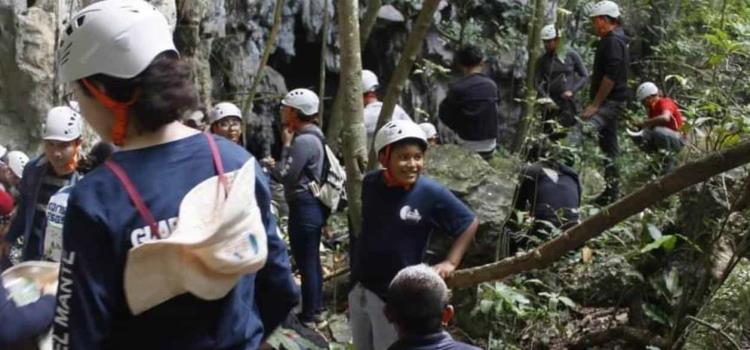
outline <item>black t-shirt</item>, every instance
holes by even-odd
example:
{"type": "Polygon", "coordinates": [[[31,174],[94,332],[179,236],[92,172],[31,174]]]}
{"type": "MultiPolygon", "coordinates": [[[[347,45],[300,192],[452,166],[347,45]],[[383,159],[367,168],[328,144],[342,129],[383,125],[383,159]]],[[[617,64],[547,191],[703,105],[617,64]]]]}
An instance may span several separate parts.
{"type": "Polygon", "coordinates": [[[529,209],[536,219],[548,221],[558,227],[566,223],[575,221],[579,219],[578,209],[580,204],[581,188],[577,173],[571,168],[555,162],[537,162],[527,167],[523,170],[520,188],[516,204],[516,209],[523,210],[529,209]]]}
{"type": "Polygon", "coordinates": [[[498,129],[498,111],[497,104],[499,99],[498,89],[493,80],[483,73],[477,73],[468,75],[450,84],[448,94],[439,107],[439,117],[445,124],[459,135],[463,140],[480,141],[496,138],[498,129]]]}
{"type": "Polygon", "coordinates": [[[627,79],[630,60],[628,49],[628,39],[621,27],[617,27],[599,40],[595,55],[594,66],[591,83],[590,98],[594,99],[597,93],[602,80],[605,76],[614,81],[615,85],[606,100],[624,101],[628,99],[627,79]]]}

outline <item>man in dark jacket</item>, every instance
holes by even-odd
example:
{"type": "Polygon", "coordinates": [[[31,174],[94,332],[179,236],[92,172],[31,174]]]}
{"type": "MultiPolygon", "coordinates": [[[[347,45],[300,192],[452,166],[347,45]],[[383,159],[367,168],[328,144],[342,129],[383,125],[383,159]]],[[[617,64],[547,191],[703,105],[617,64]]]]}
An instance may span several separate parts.
{"type": "Polygon", "coordinates": [[[593,26],[600,39],[596,50],[590,95],[591,102],[581,115],[582,119],[589,120],[598,132],[599,138],[599,146],[606,157],[604,165],[604,174],[607,183],[604,192],[594,201],[600,205],[606,205],[617,199],[619,195],[619,172],[615,161],[619,153],[619,149],[617,137],[618,120],[624,111],[629,94],[627,86],[628,68],[630,59],[628,49],[628,38],[625,34],[620,24],[621,15],[618,5],[611,1],[605,0],[595,4],[590,14],[593,26]]]}
{"type": "Polygon", "coordinates": [[[439,107],[439,118],[443,123],[457,134],[458,142],[461,146],[468,150],[479,153],[483,158],[488,159],[492,156],[497,144],[498,123],[498,89],[493,80],[483,73],[484,55],[479,47],[472,45],[467,45],[456,53],[456,62],[463,72],[464,76],[450,85],[446,98],[442,101],[439,107]]]}
{"type": "Polygon", "coordinates": [[[454,340],[443,328],[450,320],[454,314],[453,306],[449,304],[449,294],[446,284],[434,269],[426,265],[414,265],[402,269],[391,282],[388,289],[388,295],[385,311],[386,316],[391,323],[395,324],[400,338],[388,350],[478,350],[478,348],[454,340]]]}
{"type": "Polygon", "coordinates": [[[582,61],[581,57],[574,49],[561,46],[560,42],[561,38],[559,30],[553,24],[543,27],[541,35],[546,53],[538,59],[535,74],[535,86],[540,97],[549,99],[555,104],[546,108],[543,114],[544,123],[543,131],[552,141],[564,138],[567,134],[567,129],[578,125],[575,117],[578,111],[575,101],[575,94],[587,83],[589,74],[582,61]],[[563,127],[564,131],[556,131],[556,123],[563,127]]]}

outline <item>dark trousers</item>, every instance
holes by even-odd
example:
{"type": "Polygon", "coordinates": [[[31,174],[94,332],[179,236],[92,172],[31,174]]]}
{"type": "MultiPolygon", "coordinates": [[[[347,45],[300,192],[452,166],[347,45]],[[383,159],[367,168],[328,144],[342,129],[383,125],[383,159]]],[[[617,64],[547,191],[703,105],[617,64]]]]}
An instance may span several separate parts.
{"type": "Polygon", "coordinates": [[[578,112],[577,107],[574,100],[562,99],[556,99],[555,102],[558,108],[548,108],[544,110],[542,114],[543,118],[543,133],[552,141],[557,141],[566,138],[568,133],[569,129],[577,125],[577,121],[575,117],[578,112]]]}
{"type": "Polygon", "coordinates": [[[314,197],[309,192],[305,192],[289,203],[289,232],[291,251],[302,278],[302,312],[299,319],[304,322],[312,320],[313,316],[323,310],[323,274],[319,249],[323,227],[329,214],[328,210],[314,197]]]}
{"type": "Polygon", "coordinates": [[[618,135],[618,120],[625,110],[626,103],[622,102],[606,100],[600,107],[596,114],[592,117],[591,122],[595,127],[598,132],[599,147],[606,157],[603,162],[606,185],[604,195],[614,200],[619,196],[619,172],[616,161],[619,154],[618,135]]]}

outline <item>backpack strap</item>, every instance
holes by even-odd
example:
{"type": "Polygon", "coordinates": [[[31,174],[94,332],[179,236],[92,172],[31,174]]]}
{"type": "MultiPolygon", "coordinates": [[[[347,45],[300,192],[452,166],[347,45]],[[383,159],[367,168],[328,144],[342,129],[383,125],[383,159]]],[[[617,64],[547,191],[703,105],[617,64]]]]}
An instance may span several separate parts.
{"type": "Polygon", "coordinates": [[[225,190],[225,197],[228,196],[229,188],[229,184],[226,177],[223,165],[219,151],[215,141],[213,137],[210,133],[206,132],[203,134],[206,138],[211,152],[214,165],[219,181],[225,190]]]}
{"type": "Polygon", "coordinates": [[[323,155],[323,159],[322,170],[320,180],[313,174],[309,167],[305,166],[304,169],[305,174],[310,178],[320,183],[323,183],[327,177],[330,170],[330,162],[327,156],[326,141],[324,137],[316,133],[310,132],[303,132],[298,135],[308,134],[315,136],[321,143],[323,155]]]}
{"type": "Polygon", "coordinates": [[[139,193],[124,170],[116,163],[110,159],[110,160],[105,161],[104,165],[114,173],[126,190],[127,193],[136,208],[144,221],[148,224],[151,230],[151,234],[152,238],[159,238],[158,233],[158,227],[154,217],[143,201],[139,193]]]}

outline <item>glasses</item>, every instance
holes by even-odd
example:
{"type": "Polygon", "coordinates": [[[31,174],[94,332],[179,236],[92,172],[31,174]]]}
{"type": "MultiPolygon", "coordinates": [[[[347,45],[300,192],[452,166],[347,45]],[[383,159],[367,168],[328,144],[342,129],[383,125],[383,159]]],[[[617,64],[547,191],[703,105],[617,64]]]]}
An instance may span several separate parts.
{"type": "Polygon", "coordinates": [[[229,118],[218,121],[217,123],[219,127],[224,128],[239,127],[241,126],[241,122],[242,121],[237,118],[229,118]]]}

